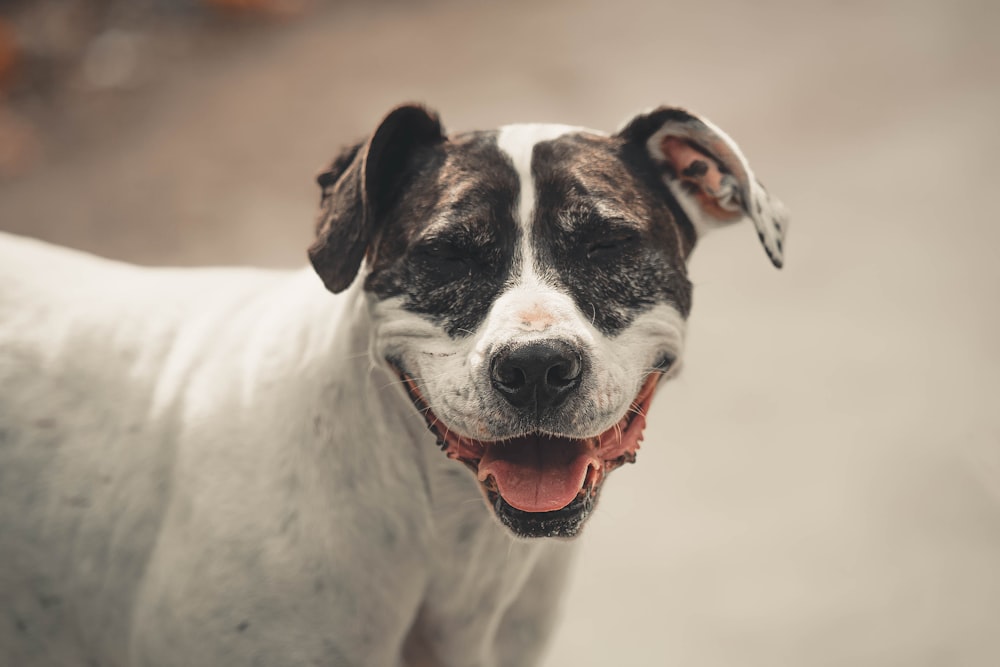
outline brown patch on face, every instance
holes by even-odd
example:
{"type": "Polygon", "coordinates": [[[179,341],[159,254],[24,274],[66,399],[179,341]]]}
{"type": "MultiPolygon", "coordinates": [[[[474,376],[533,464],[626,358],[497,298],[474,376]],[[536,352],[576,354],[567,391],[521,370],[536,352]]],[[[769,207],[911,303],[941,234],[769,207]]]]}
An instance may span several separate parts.
{"type": "Polygon", "coordinates": [[[671,303],[685,317],[690,307],[690,285],[686,277],[685,261],[696,241],[695,229],[663,180],[659,166],[649,159],[644,147],[619,137],[574,133],[536,144],[532,158],[532,172],[536,193],[536,209],[531,228],[538,261],[547,277],[565,286],[582,311],[602,333],[616,336],[641,312],[659,303],[671,303]]]}
{"type": "Polygon", "coordinates": [[[665,157],[672,165],[678,177],[696,198],[704,211],[713,218],[726,222],[736,221],[742,217],[742,211],[733,211],[722,208],[718,202],[723,186],[723,175],[715,159],[694,147],[689,142],[670,136],[665,136],[660,147],[665,157]]]}
{"type": "Polygon", "coordinates": [[[543,331],[547,329],[555,323],[555,319],[551,313],[545,309],[539,304],[534,304],[529,308],[524,310],[517,314],[521,328],[527,331],[543,331]]]}
{"type": "Polygon", "coordinates": [[[392,199],[384,204],[380,233],[370,247],[369,263],[372,268],[364,287],[382,298],[404,296],[403,307],[441,324],[450,336],[466,335],[476,328],[508,278],[513,264],[516,232],[513,214],[519,191],[517,172],[496,146],[495,132],[479,132],[451,137],[448,141],[417,151],[406,166],[392,199]]]}
{"type": "Polygon", "coordinates": [[[378,280],[373,277],[397,261],[421,238],[444,236],[457,231],[487,238],[491,219],[497,217],[498,208],[511,207],[516,193],[516,176],[502,160],[494,146],[492,133],[472,133],[451,138],[448,142],[433,147],[416,154],[399,180],[406,185],[400,188],[395,199],[386,203],[384,214],[386,221],[383,232],[372,245],[368,259],[373,269],[370,288],[377,286],[378,280]],[[491,173],[500,172],[491,178],[491,173]]]}
{"type": "MultiPolygon", "coordinates": [[[[564,191],[564,205],[570,208],[591,209],[601,217],[625,223],[650,235],[660,249],[682,262],[694,247],[693,227],[689,233],[685,228],[689,223],[664,186],[658,173],[644,154],[633,153],[632,147],[615,137],[584,134],[577,134],[551,142],[541,150],[553,150],[551,160],[555,159],[565,171],[561,186],[564,191]]],[[[564,223],[571,224],[573,215],[563,216],[564,223]]]]}

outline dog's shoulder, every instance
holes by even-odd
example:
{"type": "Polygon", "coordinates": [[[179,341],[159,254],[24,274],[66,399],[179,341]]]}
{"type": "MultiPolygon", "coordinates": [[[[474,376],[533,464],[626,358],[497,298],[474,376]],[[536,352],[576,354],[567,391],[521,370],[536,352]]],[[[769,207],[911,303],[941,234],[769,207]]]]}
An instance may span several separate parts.
{"type": "Polygon", "coordinates": [[[0,380],[12,381],[17,375],[20,386],[28,382],[39,390],[62,391],[69,377],[86,377],[92,383],[95,377],[131,377],[133,382],[151,383],[183,342],[199,350],[210,348],[215,340],[231,345],[267,317],[268,302],[283,303],[280,295],[284,272],[235,268],[148,268],[112,260],[31,239],[0,233],[0,380]]]}

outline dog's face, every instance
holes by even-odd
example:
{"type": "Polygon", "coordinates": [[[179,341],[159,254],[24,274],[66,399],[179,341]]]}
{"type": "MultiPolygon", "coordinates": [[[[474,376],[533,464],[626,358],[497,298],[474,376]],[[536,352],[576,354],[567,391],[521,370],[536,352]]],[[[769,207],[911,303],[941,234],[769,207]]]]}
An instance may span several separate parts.
{"type": "Polygon", "coordinates": [[[559,125],[517,125],[445,138],[436,116],[417,106],[403,106],[390,113],[369,140],[344,152],[318,180],[324,192],[318,235],[309,255],[329,290],[345,290],[366,258],[365,284],[374,325],[372,353],[398,376],[447,456],[467,464],[480,483],[485,497],[501,522],[519,536],[574,536],[591,511],[607,473],[635,457],[656,385],[679,368],[692,293],[685,263],[699,236],[713,226],[751,217],[773,263],[780,267],[785,220],[782,208],[757,182],[736,145],[718,129],[682,110],[665,108],[637,117],[613,137],[559,125]]]}

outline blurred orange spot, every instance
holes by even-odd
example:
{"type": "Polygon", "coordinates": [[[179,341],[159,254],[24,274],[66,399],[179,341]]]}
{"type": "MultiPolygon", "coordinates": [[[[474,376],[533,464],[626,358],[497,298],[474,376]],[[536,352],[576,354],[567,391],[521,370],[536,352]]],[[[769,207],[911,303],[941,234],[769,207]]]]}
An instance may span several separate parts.
{"type": "Polygon", "coordinates": [[[221,10],[234,13],[259,14],[281,17],[296,15],[306,10],[311,0],[203,0],[207,4],[221,10]]]}
{"type": "Polygon", "coordinates": [[[16,40],[13,28],[0,18],[0,88],[11,78],[17,58],[16,40]]]}
{"type": "Polygon", "coordinates": [[[0,103],[0,179],[12,177],[26,173],[40,161],[42,149],[42,144],[38,132],[33,124],[15,113],[0,103]]]}

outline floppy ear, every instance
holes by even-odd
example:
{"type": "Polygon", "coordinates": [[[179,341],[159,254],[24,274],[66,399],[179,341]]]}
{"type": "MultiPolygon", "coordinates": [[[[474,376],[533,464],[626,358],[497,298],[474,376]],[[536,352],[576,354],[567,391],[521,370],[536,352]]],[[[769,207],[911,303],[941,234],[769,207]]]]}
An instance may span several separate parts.
{"type": "Polygon", "coordinates": [[[328,289],[335,293],[342,291],[352,283],[378,230],[379,216],[384,213],[400,183],[400,177],[410,155],[417,146],[443,141],[442,127],[436,114],[418,105],[403,105],[388,114],[368,140],[345,149],[316,180],[322,191],[316,239],[308,250],[310,261],[328,289]]]}
{"type": "Polygon", "coordinates": [[[750,218],[754,223],[759,238],[774,266],[780,268],[783,263],[783,243],[788,224],[787,214],[781,202],[771,196],[755,177],[737,144],[721,130],[706,120],[675,107],[661,107],[651,112],[635,117],[618,133],[620,137],[643,146],[654,163],[659,166],[665,182],[692,221],[699,237],[712,228],[750,218]]]}

